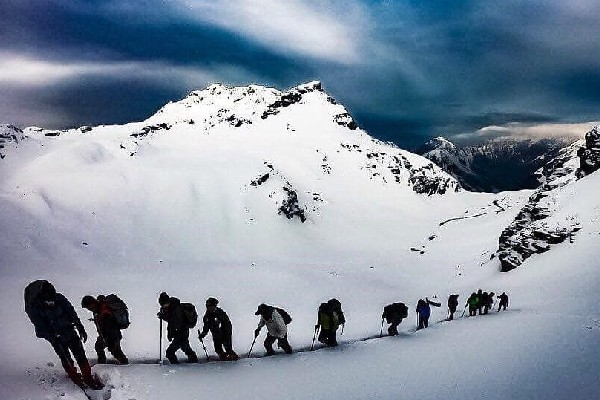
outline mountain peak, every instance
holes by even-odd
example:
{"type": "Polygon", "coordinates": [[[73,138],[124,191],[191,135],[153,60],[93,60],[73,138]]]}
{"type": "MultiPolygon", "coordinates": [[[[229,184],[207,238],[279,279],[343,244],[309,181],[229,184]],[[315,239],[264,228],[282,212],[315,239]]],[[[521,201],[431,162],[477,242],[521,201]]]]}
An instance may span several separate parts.
{"type": "Polygon", "coordinates": [[[209,121],[213,115],[223,116],[231,122],[238,124],[257,122],[260,118],[265,119],[267,115],[272,115],[276,109],[294,104],[304,100],[304,96],[313,93],[320,93],[320,99],[325,103],[336,104],[334,100],[324,92],[320,81],[311,81],[294,87],[283,92],[276,89],[260,85],[238,86],[230,87],[222,83],[212,83],[204,89],[191,91],[186,97],[181,100],[167,104],[145,121],[150,124],[165,123],[173,124],[183,122],[207,122],[211,128],[216,125],[213,121],[209,121]]]}

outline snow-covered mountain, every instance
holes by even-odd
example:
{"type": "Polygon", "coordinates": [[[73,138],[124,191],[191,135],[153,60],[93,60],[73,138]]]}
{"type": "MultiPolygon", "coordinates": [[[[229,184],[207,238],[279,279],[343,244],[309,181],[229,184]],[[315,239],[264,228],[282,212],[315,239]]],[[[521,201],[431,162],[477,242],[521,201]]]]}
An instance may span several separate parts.
{"type": "MultiPolygon", "coordinates": [[[[597,240],[600,229],[598,171],[556,188],[550,220],[568,221],[576,217],[578,233],[543,254],[531,255],[519,269],[503,275],[497,254],[499,237],[521,212],[534,192],[475,193],[461,190],[457,181],[425,158],[374,139],[356,125],[346,109],[327,95],[317,81],[284,91],[257,86],[231,88],[216,84],[169,104],[145,121],[115,126],[84,127],[62,131],[4,126],[0,165],[0,299],[0,311],[0,351],[0,398],[81,399],[82,395],[68,382],[48,343],[37,339],[20,303],[25,285],[34,279],[47,278],[72,301],[92,338],[95,329],[78,303],[84,294],[117,293],[129,306],[132,324],[124,333],[123,348],[133,364],[126,366],[94,366],[95,372],[112,387],[112,400],[217,397],[243,399],[282,395],[292,399],[368,398],[489,399],[549,397],[583,399],[600,390],[597,374],[599,314],[593,310],[598,299],[597,240]],[[256,324],[255,308],[261,301],[283,307],[291,314],[290,341],[294,349],[310,349],[318,304],[334,296],[341,300],[348,320],[338,348],[298,353],[290,356],[193,365],[152,365],[158,355],[157,296],[163,291],[196,304],[200,312],[207,296],[216,296],[234,323],[234,347],[241,356],[248,351],[256,324]],[[445,308],[433,309],[431,329],[415,332],[413,320],[416,301],[429,295],[444,303],[448,293],[460,293],[461,304],[476,288],[510,293],[510,312],[440,323],[446,316],[445,308]],[[398,338],[378,338],[383,305],[403,300],[411,310],[398,338]],[[577,301],[586,313],[574,315],[571,301],[577,301]],[[567,260],[578,268],[562,268],[567,260]],[[270,380],[286,385],[263,385],[270,380]]],[[[94,359],[93,339],[86,342],[87,355],[94,359]]],[[[203,351],[192,333],[192,344],[201,356],[203,351]]],[[[548,176],[557,176],[557,166],[548,169],[548,176]]],[[[260,338],[253,351],[261,355],[260,338]]]]}
{"type": "Polygon", "coordinates": [[[417,153],[422,155],[429,159],[456,178],[465,189],[473,191],[490,192],[497,192],[509,190],[532,189],[540,186],[534,172],[558,155],[560,150],[570,143],[563,139],[542,139],[538,140],[515,138],[499,138],[477,145],[459,147],[444,137],[437,137],[430,140],[418,149],[417,153]]]}

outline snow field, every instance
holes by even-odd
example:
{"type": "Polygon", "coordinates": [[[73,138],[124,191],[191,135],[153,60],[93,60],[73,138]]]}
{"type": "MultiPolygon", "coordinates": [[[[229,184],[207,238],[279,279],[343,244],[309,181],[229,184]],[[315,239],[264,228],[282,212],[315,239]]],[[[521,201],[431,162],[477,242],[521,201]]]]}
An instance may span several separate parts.
{"type": "MultiPolygon", "coordinates": [[[[22,306],[23,288],[34,279],[48,279],[72,302],[88,330],[87,354],[94,359],[95,330],[78,303],[84,294],[117,293],[130,307],[132,325],[124,332],[123,349],[133,362],[158,358],[157,298],[161,290],[195,304],[201,315],[206,297],[215,296],[234,323],[234,349],[242,356],[248,351],[258,319],[253,313],[261,301],[282,307],[291,313],[290,342],[294,348],[310,347],[318,304],[334,296],[341,301],[348,320],[340,348],[277,357],[195,365],[159,365],[95,366],[95,371],[113,387],[111,399],[176,399],[285,397],[294,398],[520,399],[543,398],[591,399],[600,388],[597,377],[600,347],[598,249],[600,227],[599,176],[593,175],[560,190],[554,219],[577,218],[582,226],[573,243],[565,243],[531,259],[510,274],[499,274],[497,260],[490,260],[501,231],[511,222],[531,192],[484,194],[463,192],[429,196],[415,194],[407,184],[407,170],[401,170],[401,183],[393,182],[383,164],[365,158],[364,151],[403,154],[414,166],[427,165],[425,159],[374,141],[360,130],[354,131],[330,122],[343,108],[323,103],[322,93],[308,93],[303,101],[263,120],[259,116],[264,105],[240,100],[237,114],[255,121],[237,128],[204,120],[232,101],[214,97],[214,110],[197,109],[191,99],[173,103],[144,123],[95,128],[87,133],[69,132],[50,138],[34,131],[0,162],[0,301],[1,336],[0,397],[10,399],[77,399],[83,396],[66,379],[49,344],[35,338],[22,306]],[[511,312],[445,322],[412,334],[417,299],[436,296],[443,306],[433,310],[431,322],[445,318],[447,294],[460,293],[461,308],[470,293],[479,288],[511,296],[511,312]],[[410,310],[399,337],[352,342],[379,333],[383,305],[403,300],[410,310]],[[297,191],[300,202],[309,210],[307,223],[276,214],[288,182],[297,191]],[[150,124],[170,123],[173,127],[138,138],[129,136],[150,124]],[[269,179],[255,188],[250,182],[269,172],[269,179]],[[359,145],[363,153],[345,150],[340,143],[359,145]],[[507,210],[497,213],[496,200],[507,210]],[[181,120],[194,117],[194,125],[181,120]]],[[[191,333],[191,345],[204,357],[195,333],[191,333]]],[[[263,331],[253,353],[262,353],[263,331]]],[[[212,355],[211,339],[204,340],[212,355]]]]}

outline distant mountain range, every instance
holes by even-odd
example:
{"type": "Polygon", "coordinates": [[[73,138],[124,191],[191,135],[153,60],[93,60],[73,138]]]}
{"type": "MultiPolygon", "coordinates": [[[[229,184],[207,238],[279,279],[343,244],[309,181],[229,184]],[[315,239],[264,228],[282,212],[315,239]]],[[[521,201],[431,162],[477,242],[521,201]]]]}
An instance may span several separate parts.
{"type": "Polygon", "coordinates": [[[530,139],[500,138],[489,141],[479,145],[460,147],[443,137],[435,137],[417,149],[416,153],[424,156],[435,163],[458,180],[463,188],[472,191],[495,193],[505,191],[537,188],[541,185],[537,171],[551,160],[558,156],[561,150],[571,143],[564,139],[546,139],[534,140],[530,139]]]}

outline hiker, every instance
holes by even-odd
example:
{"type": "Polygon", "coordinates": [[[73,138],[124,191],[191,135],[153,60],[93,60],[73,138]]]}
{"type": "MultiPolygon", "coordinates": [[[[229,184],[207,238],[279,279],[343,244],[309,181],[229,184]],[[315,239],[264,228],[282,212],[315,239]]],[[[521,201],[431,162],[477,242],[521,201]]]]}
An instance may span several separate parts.
{"type": "Polygon", "coordinates": [[[494,309],[495,301],[495,294],[492,290],[489,294],[489,301],[488,305],[490,310],[492,310],[494,309]]]}
{"type": "Polygon", "coordinates": [[[458,300],[459,294],[450,294],[448,298],[448,304],[447,302],[448,308],[448,314],[449,312],[448,320],[453,320],[453,316],[457,309],[458,305],[458,300]]]}
{"type": "Polygon", "coordinates": [[[483,308],[483,314],[487,315],[490,307],[490,298],[488,293],[487,292],[483,292],[481,296],[481,305],[483,308]]]}
{"type": "Polygon", "coordinates": [[[501,309],[506,310],[506,309],[508,305],[508,297],[504,291],[502,294],[497,296],[499,300],[499,304],[498,311],[498,313],[501,309]]]}
{"type": "Polygon", "coordinates": [[[171,364],[178,364],[179,362],[175,352],[181,349],[187,356],[188,363],[197,363],[198,359],[196,354],[191,347],[189,343],[189,329],[193,328],[196,322],[197,316],[192,304],[188,303],[181,303],[179,299],[174,297],[170,297],[167,293],[162,292],[159,297],[158,301],[161,308],[157,316],[168,323],[167,328],[167,338],[171,343],[166,350],[166,357],[171,364]]]}
{"type": "Polygon", "coordinates": [[[336,333],[339,326],[345,324],[345,317],[341,307],[341,303],[337,299],[333,298],[319,306],[318,313],[317,323],[315,326],[315,330],[320,329],[318,340],[322,343],[329,347],[333,347],[338,345],[336,338],[336,333]]]}
{"type": "Polygon", "coordinates": [[[436,307],[440,307],[441,305],[440,303],[434,302],[425,297],[426,300],[420,299],[417,304],[416,310],[418,317],[418,325],[417,330],[427,328],[428,326],[428,321],[431,313],[430,304],[436,307]]]}
{"type": "MultiPolygon", "coordinates": [[[[287,325],[282,315],[282,311],[286,314],[283,310],[264,304],[259,305],[255,314],[261,316],[257,329],[255,331],[255,339],[260,333],[262,327],[266,325],[267,329],[267,336],[264,342],[264,346],[268,355],[276,354],[272,346],[277,339],[278,343],[278,347],[283,349],[285,353],[290,354],[293,352],[287,338],[287,325]]],[[[289,314],[286,318],[290,321],[289,314]]]]}
{"type": "Polygon", "coordinates": [[[96,298],[87,294],[81,301],[81,307],[93,312],[93,321],[97,329],[98,337],[95,344],[95,348],[97,355],[97,362],[105,365],[107,361],[105,351],[106,347],[119,364],[128,364],[128,360],[121,348],[120,342],[122,338],[121,329],[125,329],[129,324],[126,304],[115,295],[100,295],[96,298]],[[117,314],[124,314],[117,317],[117,314]]]}
{"type": "Polygon", "coordinates": [[[468,306],[469,312],[469,316],[473,316],[477,315],[478,306],[479,302],[479,298],[478,298],[476,293],[474,291],[467,300],[465,307],[468,306]]]}
{"type": "Polygon", "coordinates": [[[53,285],[45,280],[37,280],[30,283],[25,289],[25,310],[35,328],[35,333],[38,338],[43,338],[51,344],[68,376],[74,383],[83,389],[87,386],[93,389],[101,389],[102,385],[93,375],[81,341],[87,342],[87,334],[72,305],[63,294],[57,293],[53,285]],[[76,369],[73,357],[77,360],[81,374],[76,369]]]}
{"type": "Polygon", "coordinates": [[[221,360],[226,360],[231,361],[239,359],[238,355],[232,350],[232,324],[226,312],[217,306],[219,302],[216,298],[210,297],[206,300],[206,311],[203,317],[203,327],[202,331],[198,330],[199,341],[203,342],[204,337],[211,331],[215,351],[221,360]]]}
{"type": "Polygon", "coordinates": [[[382,314],[382,320],[385,319],[388,324],[390,324],[387,331],[390,336],[398,335],[398,326],[402,321],[402,319],[408,317],[408,307],[403,303],[393,303],[384,307],[384,310],[382,314]]]}
{"type": "Polygon", "coordinates": [[[483,294],[481,289],[479,289],[476,295],[478,300],[477,304],[477,308],[479,315],[482,315],[483,303],[483,294]]]}

